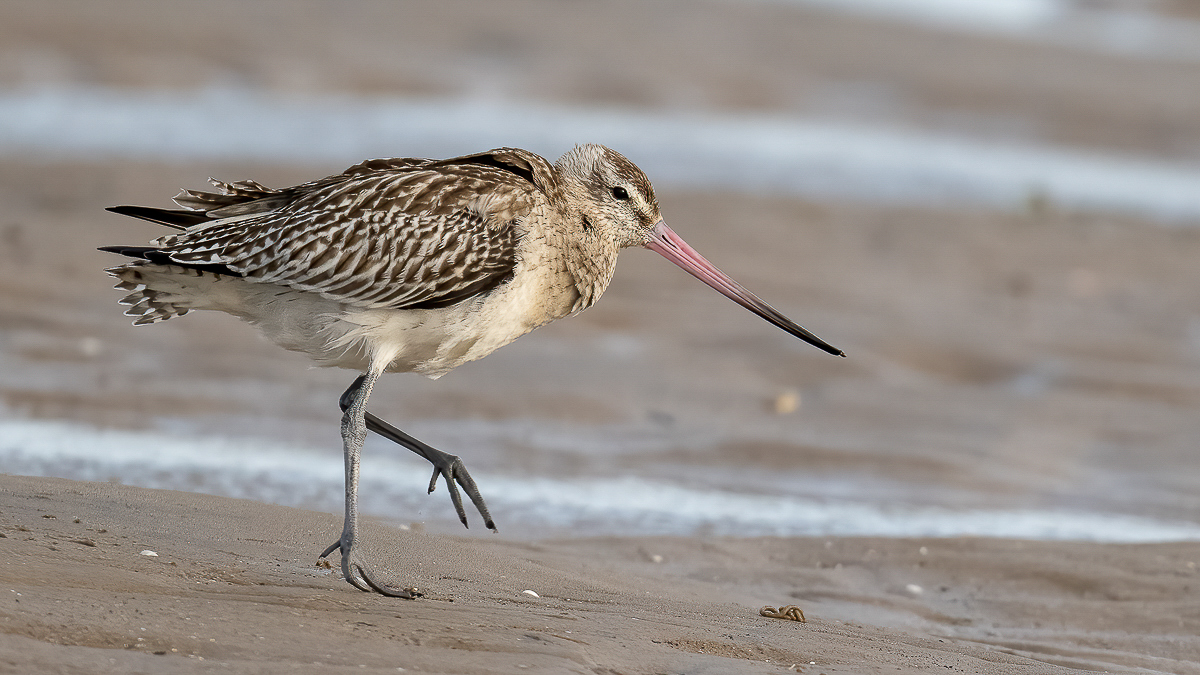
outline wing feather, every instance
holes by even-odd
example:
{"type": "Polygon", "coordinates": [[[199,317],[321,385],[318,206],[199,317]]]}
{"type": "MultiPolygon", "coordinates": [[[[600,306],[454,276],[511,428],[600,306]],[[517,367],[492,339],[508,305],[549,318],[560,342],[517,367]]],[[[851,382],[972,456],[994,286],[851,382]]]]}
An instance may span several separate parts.
{"type": "Polygon", "coordinates": [[[222,265],[253,281],[280,284],[365,308],[443,307],[485,291],[511,276],[516,263],[516,247],[523,221],[535,208],[553,201],[553,170],[543,158],[523,151],[505,149],[443,161],[408,159],[368,161],[335,176],[279,191],[250,182],[213,184],[228,194],[218,195],[188,191],[180,194],[185,206],[217,207],[207,215],[220,217],[155,241],[170,260],[189,265],[222,265]]]}

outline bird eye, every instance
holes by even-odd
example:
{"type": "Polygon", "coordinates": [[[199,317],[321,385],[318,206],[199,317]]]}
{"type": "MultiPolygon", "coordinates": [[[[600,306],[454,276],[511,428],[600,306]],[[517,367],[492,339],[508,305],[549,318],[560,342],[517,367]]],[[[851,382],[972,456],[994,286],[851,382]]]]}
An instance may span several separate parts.
{"type": "Polygon", "coordinates": [[[617,186],[612,188],[611,193],[614,198],[621,201],[625,201],[629,199],[630,195],[624,187],[617,186]]]}

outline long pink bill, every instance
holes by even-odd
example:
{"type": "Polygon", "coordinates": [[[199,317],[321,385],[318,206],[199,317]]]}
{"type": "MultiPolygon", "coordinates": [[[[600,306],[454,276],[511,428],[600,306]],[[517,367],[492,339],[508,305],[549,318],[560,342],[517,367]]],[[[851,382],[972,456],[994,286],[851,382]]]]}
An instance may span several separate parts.
{"type": "Polygon", "coordinates": [[[660,254],[719,292],[783,330],[833,355],[846,356],[843,352],[792,321],[767,304],[717,268],[691,247],[667,226],[664,221],[659,221],[654,229],[652,238],[646,247],[660,254]]]}

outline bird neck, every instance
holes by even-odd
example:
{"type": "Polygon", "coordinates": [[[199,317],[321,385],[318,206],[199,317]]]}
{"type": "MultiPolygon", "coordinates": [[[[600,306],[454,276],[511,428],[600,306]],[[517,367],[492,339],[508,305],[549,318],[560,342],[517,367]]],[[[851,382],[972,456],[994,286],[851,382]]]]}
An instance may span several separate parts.
{"type": "Polygon", "coordinates": [[[584,226],[582,213],[564,208],[557,217],[531,219],[532,228],[522,240],[519,255],[521,265],[530,271],[544,289],[544,308],[546,315],[541,322],[547,322],[582,311],[596,302],[607,287],[614,273],[618,245],[600,232],[584,226]]]}
{"type": "Polygon", "coordinates": [[[590,232],[587,238],[569,237],[565,249],[567,254],[565,257],[566,267],[578,295],[571,309],[571,314],[577,313],[597,302],[610,283],[615,271],[617,253],[619,249],[616,243],[603,236],[592,236],[590,232]]]}

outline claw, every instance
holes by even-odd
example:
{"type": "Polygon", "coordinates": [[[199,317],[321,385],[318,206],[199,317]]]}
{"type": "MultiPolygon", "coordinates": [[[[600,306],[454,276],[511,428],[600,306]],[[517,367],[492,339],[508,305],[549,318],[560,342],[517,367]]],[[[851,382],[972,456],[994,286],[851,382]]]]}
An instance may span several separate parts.
{"type": "Polygon", "coordinates": [[[457,486],[451,474],[446,476],[446,484],[454,507],[463,525],[469,529],[469,527],[465,511],[457,486]]]}
{"type": "Polygon", "coordinates": [[[345,580],[357,589],[368,593],[372,591],[371,585],[362,578],[362,570],[361,566],[355,565],[351,567],[351,573],[345,574],[345,580]]]}
{"type": "Polygon", "coordinates": [[[354,565],[356,571],[360,574],[363,581],[370,587],[370,591],[373,591],[385,596],[407,599],[414,599],[424,596],[415,587],[402,589],[379,583],[372,579],[366,570],[360,565],[354,565]]]}
{"type": "Polygon", "coordinates": [[[342,541],[338,540],[325,549],[323,553],[319,555],[319,559],[323,559],[336,550],[340,550],[342,547],[341,542],[342,541]]]}
{"type": "MultiPolygon", "coordinates": [[[[414,587],[401,589],[375,581],[361,564],[343,559],[344,574],[346,581],[363,592],[375,592],[385,596],[409,599],[414,599],[424,596],[414,587]]],[[[342,549],[345,556],[341,540],[330,545],[318,558],[323,559],[336,550],[342,549]]]]}
{"type": "Polygon", "coordinates": [[[484,523],[486,527],[494,532],[498,532],[490,513],[479,492],[473,481],[468,474],[464,474],[461,479],[463,482],[464,489],[484,519],[484,523]]]}

